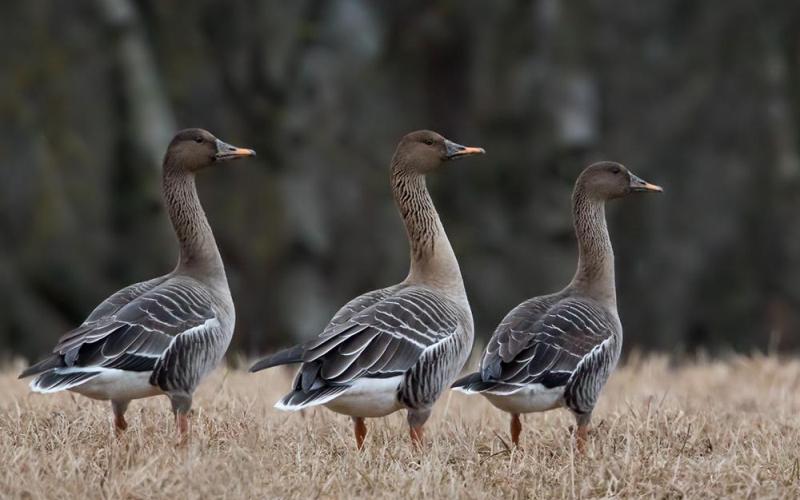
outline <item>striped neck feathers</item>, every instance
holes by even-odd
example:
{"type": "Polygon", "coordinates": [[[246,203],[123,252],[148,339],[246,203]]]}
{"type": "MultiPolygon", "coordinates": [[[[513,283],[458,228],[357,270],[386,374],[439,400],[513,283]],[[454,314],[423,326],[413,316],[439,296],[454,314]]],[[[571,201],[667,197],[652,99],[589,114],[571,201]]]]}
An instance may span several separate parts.
{"type": "Polygon", "coordinates": [[[426,186],[424,175],[394,167],[391,178],[392,188],[395,201],[404,222],[410,246],[410,270],[405,282],[431,285],[456,294],[465,295],[463,283],[458,263],[426,186]]]}
{"type": "Polygon", "coordinates": [[[574,278],[570,284],[571,288],[596,300],[616,308],[616,298],[614,260],[613,250],[607,226],[605,214],[605,201],[594,197],[579,186],[575,190],[573,197],[573,206],[574,226],[579,248],[578,266],[574,278]]]}
{"type": "Polygon", "coordinates": [[[190,275],[206,280],[225,279],[224,267],[212,231],[198,197],[194,174],[179,167],[165,164],[163,176],[163,192],[169,216],[179,243],[180,254],[176,272],[190,275]]]}

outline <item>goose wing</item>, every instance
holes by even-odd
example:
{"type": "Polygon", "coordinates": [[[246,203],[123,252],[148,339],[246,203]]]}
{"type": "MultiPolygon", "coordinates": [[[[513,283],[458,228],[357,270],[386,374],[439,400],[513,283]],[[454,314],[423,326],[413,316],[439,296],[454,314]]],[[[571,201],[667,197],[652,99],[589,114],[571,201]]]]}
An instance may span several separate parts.
{"type": "Polygon", "coordinates": [[[165,275],[146,281],[130,285],[116,292],[98,305],[89,315],[81,326],[110,317],[117,313],[120,309],[138,297],[146,293],[160,285],[169,279],[169,275],[165,275]]]}
{"type": "Polygon", "coordinates": [[[492,337],[482,360],[480,374],[483,381],[518,386],[537,383],[550,387],[565,385],[583,360],[595,349],[603,349],[615,330],[616,323],[603,307],[590,300],[572,297],[559,299],[555,296],[547,296],[526,301],[510,312],[499,325],[492,337]]]}
{"type": "Polygon", "coordinates": [[[217,319],[211,307],[212,300],[208,292],[198,283],[191,280],[171,278],[156,284],[126,303],[118,305],[114,301],[121,302],[120,291],[98,307],[81,326],[61,337],[53,352],[63,358],[64,366],[111,368],[135,371],[151,371],[176,336],[189,331],[196,332],[198,328],[209,326],[217,319]],[[99,314],[101,308],[112,313],[99,314]]]}
{"type": "Polygon", "coordinates": [[[386,298],[392,295],[399,286],[396,285],[391,287],[375,290],[365,293],[351,300],[340,309],[330,321],[325,331],[332,330],[337,326],[344,324],[357,314],[386,298]]]}
{"type": "Polygon", "coordinates": [[[450,338],[459,328],[459,316],[455,304],[426,288],[410,287],[385,297],[357,313],[345,321],[332,321],[318,338],[304,345],[303,364],[298,375],[296,390],[307,392],[328,385],[346,385],[361,377],[385,378],[402,374],[415,365],[425,349],[450,338]]]}

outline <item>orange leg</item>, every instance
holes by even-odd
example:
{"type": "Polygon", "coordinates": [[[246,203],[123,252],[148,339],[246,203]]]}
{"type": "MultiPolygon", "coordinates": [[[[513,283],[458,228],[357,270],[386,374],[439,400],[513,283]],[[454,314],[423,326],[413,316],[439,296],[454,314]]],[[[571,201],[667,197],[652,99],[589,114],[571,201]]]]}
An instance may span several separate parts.
{"type": "Polygon", "coordinates": [[[169,395],[176,421],[176,426],[179,436],[178,444],[180,445],[184,444],[188,441],[190,430],[189,413],[191,410],[192,399],[191,395],[184,393],[174,393],[169,395]]]}
{"type": "Polygon", "coordinates": [[[123,415],[115,415],[114,422],[116,431],[119,433],[123,432],[123,431],[127,430],[128,426],[127,422],[123,415]]]}
{"type": "Polygon", "coordinates": [[[416,447],[421,448],[423,444],[424,437],[424,433],[423,426],[421,425],[417,427],[410,427],[409,432],[410,438],[412,442],[416,447]]]}
{"type": "Polygon", "coordinates": [[[415,409],[409,408],[407,418],[409,426],[409,434],[412,442],[418,450],[423,446],[424,435],[423,426],[429,417],[431,412],[431,408],[415,409]]]}
{"type": "Polygon", "coordinates": [[[190,426],[188,414],[179,412],[180,413],[176,413],[176,425],[179,436],[179,444],[185,444],[188,440],[190,430],[190,426]]]}
{"type": "Polygon", "coordinates": [[[363,447],[367,431],[367,429],[363,417],[352,417],[354,426],[354,431],[356,442],[357,447],[360,451],[363,447]]]}
{"type": "Polygon", "coordinates": [[[585,454],[586,449],[586,445],[588,438],[588,423],[583,425],[578,425],[576,431],[576,441],[577,449],[580,454],[585,454]]]}
{"type": "Polygon", "coordinates": [[[521,420],[519,414],[512,414],[511,417],[510,428],[511,438],[514,445],[518,447],[519,445],[519,439],[522,429],[522,425],[521,420]]]}
{"type": "Polygon", "coordinates": [[[124,416],[128,406],[129,401],[112,401],[111,404],[114,417],[115,432],[118,436],[129,427],[124,416]]]}

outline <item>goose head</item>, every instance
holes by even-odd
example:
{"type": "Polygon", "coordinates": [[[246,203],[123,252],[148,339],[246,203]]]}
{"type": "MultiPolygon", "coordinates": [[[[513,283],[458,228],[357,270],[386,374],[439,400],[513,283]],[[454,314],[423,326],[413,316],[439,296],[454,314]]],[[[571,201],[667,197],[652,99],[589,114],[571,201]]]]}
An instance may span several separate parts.
{"type": "Polygon", "coordinates": [[[165,163],[171,164],[188,172],[194,172],[215,164],[227,161],[256,155],[255,151],[250,149],[235,147],[220,140],[206,130],[195,128],[191,128],[180,131],[176,134],[168,146],[165,163]]]}
{"type": "Polygon", "coordinates": [[[435,132],[428,130],[420,130],[408,134],[402,138],[396,149],[393,159],[394,168],[405,172],[425,175],[437,169],[449,161],[477,154],[485,154],[484,148],[463,146],[447,139],[435,132]]]}
{"type": "Polygon", "coordinates": [[[662,192],[663,188],[643,180],[631,172],[624,166],[618,163],[605,161],[593,164],[586,168],[580,175],[577,182],[582,191],[593,198],[600,200],[609,200],[623,197],[636,192],[662,192]]]}

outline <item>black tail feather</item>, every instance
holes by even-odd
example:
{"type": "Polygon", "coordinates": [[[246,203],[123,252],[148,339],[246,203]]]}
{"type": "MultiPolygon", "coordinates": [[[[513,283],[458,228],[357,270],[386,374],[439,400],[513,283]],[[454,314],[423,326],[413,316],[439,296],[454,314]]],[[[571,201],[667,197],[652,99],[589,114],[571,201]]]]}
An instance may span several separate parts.
{"type": "Polygon", "coordinates": [[[251,372],[255,372],[276,366],[288,364],[299,363],[303,361],[303,357],[305,350],[302,346],[295,346],[277,352],[260,360],[251,366],[249,370],[251,372]]]}
{"type": "Polygon", "coordinates": [[[53,369],[39,374],[33,381],[31,385],[32,390],[43,393],[49,393],[69,389],[78,386],[99,375],[100,371],[62,371],[57,369],[53,369]]]}
{"type": "Polygon", "coordinates": [[[53,368],[61,368],[66,366],[62,355],[54,354],[46,358],[25,369],[18,377],[20,379],[24,378],[44,372],[53,368]]]}
{"type": "Polygon", "coordinates": [[[455,381],[450,387],[454,389],[462,388],[466,388],[475,384],[482,382],[481,374],[479,372],[475,372],[467,375],[455,381]]]}
{"type": "Polygon", "coordinates": [[[492,381],[483,381],[481,373],[477,372],[462,377],[452,384],[451,388],[468,394],[475,393],[489,392],[499,394],[510,394],[519,390],[521,386],[492,381]]]}
{"type": "Polygon", "coordinates": [[[335,398],[348,389],[348,386],[325,386],[320,388],[308,391],[296,390],[283,397],[275,406],[276,408],[287,411],[299,410],[310,406],[314,406],[328,402],[335,398]]]}
{"type": "MultiPolygon", "coordinates": [[[[485,381],[480,372],[476,372],[467,375],[455,381],[450,388],[469,394],[487,392],[499,395],[510,395],[522,389],[525,385],[507,383],[500,381],[485,381]]],[[[564,371],[554,371],[548,373],[537,379],[527,382],[532,384],[536,383],[540,384],[549,389],[566,385],[571,377],[572,372],[564,371]]]]}

